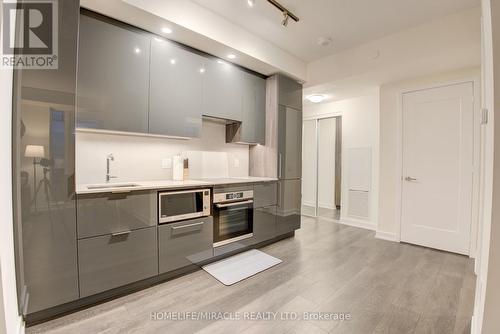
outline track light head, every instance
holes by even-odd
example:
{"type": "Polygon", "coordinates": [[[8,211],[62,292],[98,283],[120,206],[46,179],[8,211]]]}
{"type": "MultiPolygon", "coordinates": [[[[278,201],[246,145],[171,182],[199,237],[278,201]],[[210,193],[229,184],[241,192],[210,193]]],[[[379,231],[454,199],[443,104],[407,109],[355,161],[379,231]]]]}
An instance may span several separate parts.
{"type": "Polygon", "coordinates": [[[288,11],[284,11],[283,14],[284,18],[282,22],[282,25],[285,27],[287,27],[290,15],[289,17],[289,15],[288,11]]]}

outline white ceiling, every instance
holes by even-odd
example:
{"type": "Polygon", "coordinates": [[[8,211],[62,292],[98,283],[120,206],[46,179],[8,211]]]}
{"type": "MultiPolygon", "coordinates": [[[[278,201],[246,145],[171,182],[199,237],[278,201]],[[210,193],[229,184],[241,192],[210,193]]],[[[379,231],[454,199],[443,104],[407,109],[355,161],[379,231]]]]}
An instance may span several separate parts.
{"type": "Polygon", "coordinates": [[[323,57],[384,36],[403,30],[446,15],[480,5],[480,0],[300,0],[278,0],[286,7],[299,17],[300,21],[296,23],[291,20],[286,28],[281,25],[282,15],[279,11],[265,0],[255,0],[255,6],[251,9],[247,4],[247,0],[190,0],[193,2],[241,26],[252,33],[274,44],[293,55],[307,62],[313,61],[323,57]],[[333,41],[332,46],[326,47],[318,46],[317,41],[319,37],[330,37],[333,41]]]}

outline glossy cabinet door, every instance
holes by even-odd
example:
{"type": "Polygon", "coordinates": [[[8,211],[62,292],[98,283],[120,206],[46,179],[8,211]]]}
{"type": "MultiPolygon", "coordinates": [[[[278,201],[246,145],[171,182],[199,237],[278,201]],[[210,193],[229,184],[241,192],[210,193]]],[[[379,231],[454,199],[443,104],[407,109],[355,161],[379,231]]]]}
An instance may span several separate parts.
{"type": "Polygon", "coordinates": [[[295,80],[282,75],[278,75],[278,104],[282,105],[299,110],[302,110],[302,103],[303,99],[302,92],[303,89],[302,85],[295,80]]]}
{"type": "Polygon", "coordinates": [[[148,104],[149,82],[150,38],[147,34],[140,33],[82,14],[80,18],[77,99],[77,127],[107,130],[143,133],[148,133],[148,104]]]}
{"type": "Polygon", "coordinates": [[[80,296],[84,297],[115,288],[151,277],[158,275],[157,226],[135,231],[126,234],[112,235],[108,235],[84,239],[78,241],[78,251],[80,282],[80,296]]]}
{"type": "Polygon", "coordinates": [[[240,131],[239,141],[249,143],[265,145],[266,112],[266,80],[250,73],[242,72],[243,82],[243,91],[242,95],[243,99],[242,106],[242,121],[240,131]]]}
{"type": "Polygon", "coordinates": [[[153,134],[188,137],[200,137],[202,124],[202,110],[203,80],[206,71],[205,64],[207,59],[172,42],[157,38],[151,38],[150,94],[149,115],[149,132],[153,134]]]}
{"type": "Polygon", "coordinates": [[[158,227],[159,233],[159,270],[160,274],[175,270],[187,266],[200,263],[213,257],[213,217],[202,218],[161,225],[158,227]]]}
{"type": "MultiPolygon", "coordinates": [[[[3,289],[17,289],[17,298],[20,314],[30,319],[34,313],[79,299],[76,230],[75,175],[75,107],[77,46],[78,37],[79,1],[75,0],[53,1],[59,15],[58,30],[58,69],[15,69],[12,100],[12,162],[14,227],[16,281],[3,289]]],[[[0,224],[12,224],[6,220],[2,220],[0,224]]],[[[2,250],[7,241],[2,240],[2,250]]],[[[16,38],[23,36],[17,31],[16,38]]],[[[17,314],[15,310],[11,309],[12,315],[17,314]]],[[[11,110],[1,110],[10,114],[11,110]]],[[[4,166],[11,163],[3,161],[4,166]]]]}
{"type": "Polygon", "coordinates": [[[78,238],[84,238],[133,230],[157,225],[157,195],[156,191],[136,191],[128,193],[110,193],[77,195],[77,210],[78,238]]]}
{"type": "Polygon", "coordinates": [[[277,236],[277,208],[274,204],[273,206],[262,207],[254,209],[254,230],[253,243],[255,244],[266,241],[272,239],[277,236]]]}
{"type": "Polygon", "coordinates": [[[259,208],[269,206],[273,206],[277,204],[277,182],[265,182],[267,183],[256,184],[254,187],[254,208],[259,208]]]}
{"type": "Polygon", "coordinates": [[[211,58],[207,58],[205,78],[203,85],[203,115],[224,119],[242,121],[242,105],[243,79],[243,73],[237,66],[223,61],[211,58]]]}
{"type": "Polygon", "coordinates": [[[301,222],[301,179],[295,179],[293,180],[280,180],[278,183],[278,195],[277,218],[277,235],[285,234],[300,228],[301,222]]]}
{"type": "Polygon", "coordinates": [[[278,178],[283,179],[288,179],[301,178],[302,170],[302,112],[295,109],[280,105],[278,111],[278,178]]]}

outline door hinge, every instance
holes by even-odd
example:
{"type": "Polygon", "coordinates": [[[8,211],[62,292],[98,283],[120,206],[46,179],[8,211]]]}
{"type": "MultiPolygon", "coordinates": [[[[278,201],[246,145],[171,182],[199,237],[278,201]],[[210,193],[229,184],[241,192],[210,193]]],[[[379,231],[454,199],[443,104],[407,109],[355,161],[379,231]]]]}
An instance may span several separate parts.
{"type": "Polygon", "coordinates": [[[489,113],[488,109],[484,108],[483,108],[481,112],[481,125],[485,125],[488,124],[489,113]]]}

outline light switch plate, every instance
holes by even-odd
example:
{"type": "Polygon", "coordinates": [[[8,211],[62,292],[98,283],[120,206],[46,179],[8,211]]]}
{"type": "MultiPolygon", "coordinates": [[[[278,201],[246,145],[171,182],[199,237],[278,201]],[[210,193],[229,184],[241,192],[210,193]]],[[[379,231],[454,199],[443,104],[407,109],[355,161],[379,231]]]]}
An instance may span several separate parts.
{"type": "Polygon", "coordinates": [[[162,159],[161,163],[162,167],[162,169],[171,169],[172,167],[172,158],[166,158],[162,159]]]}
{"type": "Polygon", "coordinates": [[[240,166],[240,160],[236,158],[233,160],[233,164],[234,168],[239,168],[240,166]]]}

